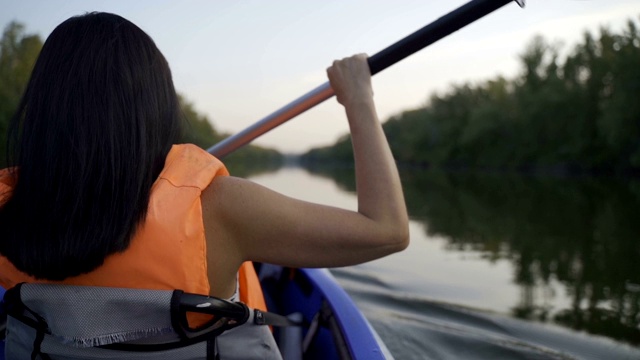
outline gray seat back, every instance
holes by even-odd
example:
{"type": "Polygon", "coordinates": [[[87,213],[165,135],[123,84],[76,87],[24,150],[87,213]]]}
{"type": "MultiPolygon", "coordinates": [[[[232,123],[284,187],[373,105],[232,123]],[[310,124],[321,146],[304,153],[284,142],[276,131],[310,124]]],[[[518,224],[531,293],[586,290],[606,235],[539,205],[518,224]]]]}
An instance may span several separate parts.
{"type": "Polygon", "coordinates": [[[221,359],[281,359],[280,355],[268,327],[256,325],[253,320],[254,313],[243,304],[200,295],[186,294],[180,291],[147,290],[41,284],[22,284],[6,292],[5,307],[8,314],[4,356],[8,359],[40,358],[47,359],[112,359],[116,358],[141,359],[213,359],[217,356],[221,359]],[[214,315],[213,319],[195,330],[188,325],[186,313],[193,310],[214,315]]]}

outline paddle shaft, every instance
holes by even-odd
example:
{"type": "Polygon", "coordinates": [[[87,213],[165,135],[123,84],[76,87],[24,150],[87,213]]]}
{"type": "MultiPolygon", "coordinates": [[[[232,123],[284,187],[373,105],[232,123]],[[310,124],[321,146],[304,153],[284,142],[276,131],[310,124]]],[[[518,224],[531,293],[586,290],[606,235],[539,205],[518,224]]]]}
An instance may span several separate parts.
{"type": "MultiPolygon", "coordinates": [[[[473,0],[420,29],[368,58],[368,63],[372,76],[405,58],[505,5],[514,0],[473,0]]],[[[207,150],[211,154],[219,158],[223,157],[243,146],[263,134],[335,95],[329,84],[326,82],[238,133],[225,139],[207,150]]],[[[521,7],[525,3],[521,0],[516,0],[521,7]]]]}

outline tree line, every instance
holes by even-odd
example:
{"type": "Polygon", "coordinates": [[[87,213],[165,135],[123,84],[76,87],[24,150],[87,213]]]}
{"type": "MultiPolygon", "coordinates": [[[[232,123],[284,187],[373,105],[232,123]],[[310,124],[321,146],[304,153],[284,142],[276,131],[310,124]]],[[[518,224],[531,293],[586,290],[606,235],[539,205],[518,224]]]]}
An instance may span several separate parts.
{"type": "MultiPolygon", "coordinates": [[[[597,33],[585,32],[579,44],[569,51],[563,51],[563,47],[539,36],[532,39],[520,57],[521,71],[512,79],[498,77],[474,84],[453,85],[446,94],[433,94],[425,106],[393,116],[384,123],[384,129],[395,157],[399,163],[461,169],[491,169],[535,172],[586,173],[640,173],[640,33],[637,20],[630,19],[621,31],[616,32],[603,27],[597,33]]],[[[303,155],[304,163],[353,162],[349,135],[344,135],[332,146],[313,149],[303,155]]]]}
{"type": "MultiPolygon", "coordinates": [[[[24,25],[17,22],[12,22],[5,28],[0,41],[0,169],[6,166],[7,155],[6,141],[8,125],[16,110],[29,79],[33,67],[43,45],[42,39],[36,34],[26,34],[24,25]]],[[[182,143],[193,143],[205,149],[230,135],[216,130],[209,118],[205,115],[198,113],[193,105],[183,96],[179,94],[179,101],[185,123],[182,143]]],[[[255,171],[259,171],[263,168],[271,168],[279,165],[282,161],[282,155],[275,150],[249,145],[233,153],[224,159],[226,164],[234,175],[245,176],[255,171]]]]}

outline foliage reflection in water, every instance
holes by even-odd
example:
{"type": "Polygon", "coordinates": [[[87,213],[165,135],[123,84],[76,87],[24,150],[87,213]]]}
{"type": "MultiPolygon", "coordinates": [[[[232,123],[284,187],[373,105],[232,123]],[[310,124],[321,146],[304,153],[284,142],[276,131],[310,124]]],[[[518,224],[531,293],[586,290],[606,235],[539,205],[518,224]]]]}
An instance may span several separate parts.
{"type": "MultiPolygon", "coordinates": [[[[628,179],[550,178],[487,174],[449,173],[420,170],[405,170],[402,175],[405,194],[411,218],[422,223],[428,237],[438,236],[446,239],[446,251],[480,254],[488,262],[507,260],[513,265],[513,281],[520,289],[520,300],[509,308],[501,311],[523,319],[554,323],[566,327],[611,338],[633,345],[640,345],[640,222],[635,218],[640,212],[640,182],[628,179]]],[[[316,169],[309,169],[313,174],[329,177],[345,190],[355,191],[352,169],[316,169]]]]}

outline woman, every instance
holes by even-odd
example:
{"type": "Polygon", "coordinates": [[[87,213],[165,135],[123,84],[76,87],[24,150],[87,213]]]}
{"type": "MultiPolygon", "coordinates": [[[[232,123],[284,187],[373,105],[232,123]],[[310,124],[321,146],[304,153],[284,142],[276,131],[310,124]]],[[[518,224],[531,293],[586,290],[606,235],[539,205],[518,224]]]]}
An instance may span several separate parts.
{"type": "Polygon", "coordinates": [[[69,284],[158,289],[177,289],[231,299],[237,291],[237,272],[242,263],[249,260],[295,267],[331,267],[357,264],[399,251],[408,246],[408,221],[398,173],[375,111],[370,77],[365,54],[335,62],[326,72],[340,104],[345,107],[353,142],[359,211],[349,211],[292,199],[244,179],[229,176],[221,162],[194,145],[179,145],[181,118],[168,64],[151,39],[131,22],[113,14],[93,13],[69,19],[57,27],[45,42],[16,115],[11,124],[9,142],[12,167],[0,172],[0,228],[4,229],[0,242],[0,285],[10,287],[21,281],[59,282],[69,284]]]}

